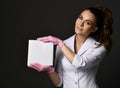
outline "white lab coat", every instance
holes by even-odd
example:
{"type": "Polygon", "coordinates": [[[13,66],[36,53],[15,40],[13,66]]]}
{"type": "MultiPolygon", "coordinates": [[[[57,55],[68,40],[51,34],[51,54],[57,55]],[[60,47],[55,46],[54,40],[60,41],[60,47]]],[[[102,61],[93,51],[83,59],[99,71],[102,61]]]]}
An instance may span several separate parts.
{"type": "MultiPolygon", "coordinates": [[[[63,88],[98,88],[98,87],[95,80],[97,69],[98,66],[100,62],[105,55],[106,51],[105,47],[102,45],[98,47],[97,46],[99,43],[97,41],[90,37],[88,37],[88,38],[81,47],[77,54],[75,54],[74,58],[72,63],[70,63],[64,55],[59,47],[57,47],[56,52],[56,59],[55,63],[56,71],[60,77],[61,79],[61,81],[59,85],[56,86],[63,86],[63,88]]],[[[73,51],[74,51],[74,43],[75,35],[72,36],[64,41],[67,46],[73,51]]]]}

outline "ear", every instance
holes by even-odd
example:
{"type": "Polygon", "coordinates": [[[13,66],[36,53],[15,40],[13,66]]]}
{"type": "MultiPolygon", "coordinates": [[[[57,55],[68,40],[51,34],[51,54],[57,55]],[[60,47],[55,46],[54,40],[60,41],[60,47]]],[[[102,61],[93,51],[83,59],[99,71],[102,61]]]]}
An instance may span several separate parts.
{"type": "Polygon", "coordinates": [[[93,33],[99,29],[96,27],[92,30],[92,34],[93,33]]]}

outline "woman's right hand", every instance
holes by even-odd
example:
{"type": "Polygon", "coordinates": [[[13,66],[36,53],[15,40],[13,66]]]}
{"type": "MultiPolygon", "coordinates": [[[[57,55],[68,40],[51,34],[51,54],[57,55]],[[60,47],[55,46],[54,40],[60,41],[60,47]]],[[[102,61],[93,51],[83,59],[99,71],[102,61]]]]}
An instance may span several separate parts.
{"type": "Polygon", "coordinates": [[[38,63],[33,63],[27,66],[31,68],[32,68],[40,72],[45,71],[49,73],[55,72],[54,71],[54,67],[49,66],[40,64],[38,63]]]}

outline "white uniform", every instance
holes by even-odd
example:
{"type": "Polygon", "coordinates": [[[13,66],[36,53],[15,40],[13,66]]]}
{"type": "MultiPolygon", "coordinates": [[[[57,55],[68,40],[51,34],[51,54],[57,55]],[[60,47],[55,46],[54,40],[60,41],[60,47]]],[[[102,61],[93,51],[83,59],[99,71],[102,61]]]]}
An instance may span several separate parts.
{"type": "MultiPolygon", "coordinates": [[[[105,47],[102,45],[98,47],[97,48],[98,43],[97,41],[90,37],[88,37],[88,38],[81,47],[77,54],[75,54],[74,58],[72,63],[70,63],[64,55],[59,47],[57,47],[56,52],[56,59],[55,63],[56,71],[61,78],[61,81],[59,85],[56,86],[63,86],[63,88],[98,88],[98,87],[95,80],[97,69],[98,66],[100,62],[105,55],[106,51],[105,47]]],[[[74,43],[75,35],[73,35],[73,36],[64,41],[65,44],[73,51],[74,51],[74,43]]]]}

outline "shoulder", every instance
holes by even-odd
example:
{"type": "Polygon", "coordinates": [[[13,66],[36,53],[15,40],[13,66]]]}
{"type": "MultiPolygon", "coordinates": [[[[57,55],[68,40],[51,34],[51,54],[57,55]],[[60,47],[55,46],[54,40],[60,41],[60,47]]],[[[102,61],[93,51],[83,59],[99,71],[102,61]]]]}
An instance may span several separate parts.
{"type": "Polygon", "coordinates": [[[97,41],[93,38],[91,37],[89,37],[89,45],[91,49],[92,50],[96,53],[106,53],[106,49],[104,45],[100,44],[102,45],[98,45],[101,43],[97,41]]]}

